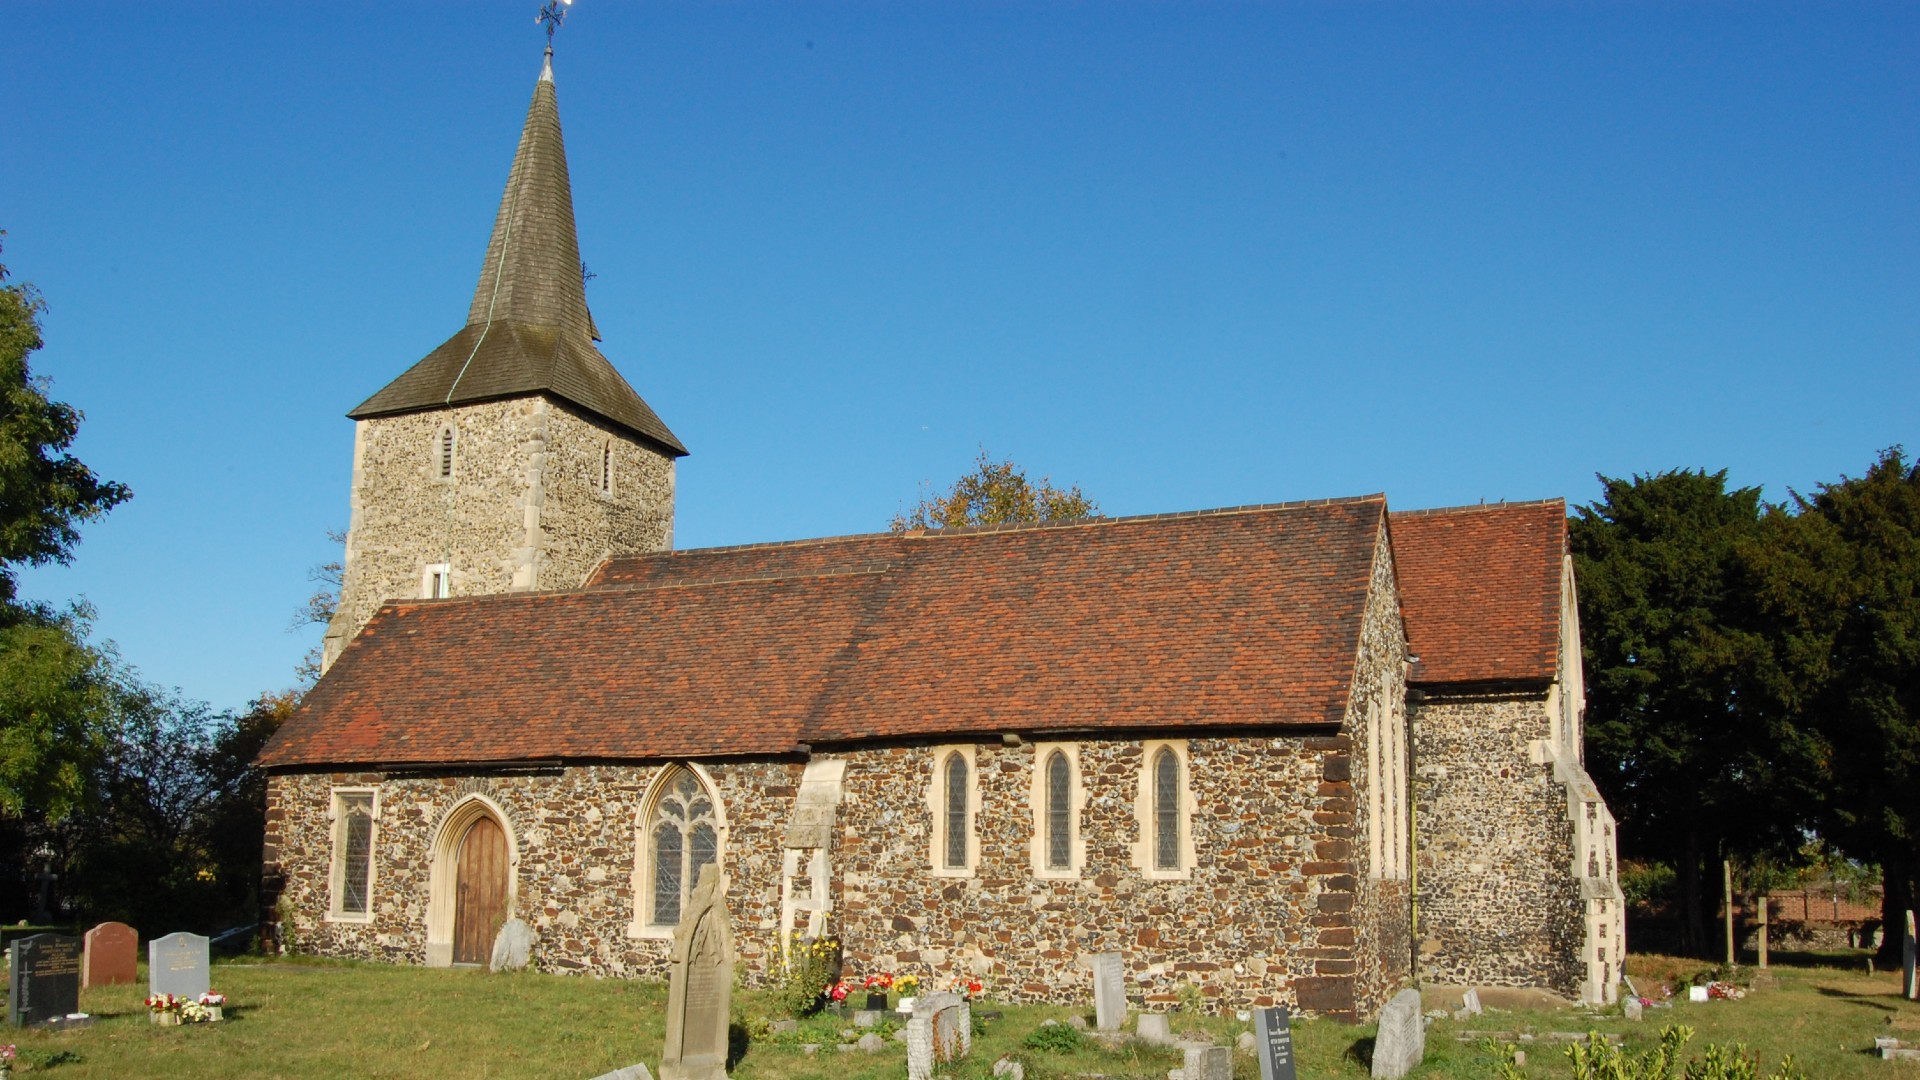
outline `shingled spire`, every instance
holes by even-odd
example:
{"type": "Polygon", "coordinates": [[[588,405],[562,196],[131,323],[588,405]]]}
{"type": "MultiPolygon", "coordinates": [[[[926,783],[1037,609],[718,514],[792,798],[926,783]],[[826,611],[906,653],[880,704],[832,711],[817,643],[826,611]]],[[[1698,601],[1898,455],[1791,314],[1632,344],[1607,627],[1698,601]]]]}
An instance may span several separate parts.
{"type": "Polygon", "coordinates": [[[684,456],[688,451],[594,345],[598,333],[587,306],[549,48],[533,96],[464,328],[348,415],[357,420],[515,396],[548,394],[639,436],[671,456],[684,456]]]}

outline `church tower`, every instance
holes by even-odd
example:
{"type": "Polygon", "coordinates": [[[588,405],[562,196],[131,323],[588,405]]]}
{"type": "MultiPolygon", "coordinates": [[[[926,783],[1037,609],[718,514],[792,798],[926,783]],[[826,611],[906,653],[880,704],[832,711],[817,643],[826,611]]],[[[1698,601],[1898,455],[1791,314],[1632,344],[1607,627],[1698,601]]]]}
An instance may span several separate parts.
{"type": "Polygon", "coordinates": [[[600,338],[587,307],[549,49],[530,106],[464,328],[347,415],[356,421],[350,516],[339,604],[324,639],[323,664],[329,666],[385,599],[576,588],[608,556],[663,550],[671,547],[676,460],[688,451],[594,345],[600,338]]]}

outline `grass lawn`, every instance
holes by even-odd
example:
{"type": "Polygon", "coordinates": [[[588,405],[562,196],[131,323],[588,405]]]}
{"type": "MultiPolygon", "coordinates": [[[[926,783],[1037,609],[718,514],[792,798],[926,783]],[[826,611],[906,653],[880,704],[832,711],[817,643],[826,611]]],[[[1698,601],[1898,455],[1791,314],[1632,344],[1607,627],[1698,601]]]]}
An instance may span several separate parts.
{"type": "MultiPolygon", "coordinates": [[[[101,1020],[88,1030],[57,1035],[22,1031],[7,1036],[20,1047],[19,1079],[80,1080],[91,1077],[270,1078],[408,1077],[413,1078],[553,1077],[580,1080],[641,1060],[656,1070],[663,1039],[663,984],[310,961],[284,963],[240,960],[215,964],[214,985],[229,996],[228,1022],[161,1029],[147,1022],[143,984],[86,991],[81,1006],[101,1020]]],[[[1479,1078],[1494,1075],[1497,1059],[1476,1042],[1457,1042],[1460,1032],[1544,1032],[1596,1030],[1626,1034],[1630,1045],[1651,1043],[1664,1023],[1681,1022],[1698,1030],[1690,1048],[1698,1055],[1708,1042],[1743,1042],[1760,1055],[1764,1074],[1791,1052],[1808,1075],[1824,1079],[1920,1077],[1920,1063],[1881,1062],[1869,1052],[1874,1034],[1886,1033],[1888,1016],[1914,1026],[1899,1036],[1920,1040],[1920,1004],[1900,1001],[1897,973],[1866,976],[1864,960],[1849,960],[1853,968],[1788,963],[1774,967],[1775,982],[1741,1000],[1650,1010],[1644,1024],[1568,1010],[1493,1012],[1464,1024],[1437,1020],[1428,1031],[1428,1060],[1415,1077],[1479,1078]]],[[[957,1078],[986,1078],[998,1056],[1015,1054],[1031,1078],[1160,1077],[1180,1063],[1176,1052],[1137,1045],[1059,1053],[1026,1048],[1023,1041],[1048,1017],[1065,1021],[1071,1009],[982,1003],[977,1008],[1002,1012],[975,1041],[975,1056],[952,1071],[957,1078]]],[[[904,1046],[893,1042],[880,1054],[836,1050],[846,1020],[818,1016],[793,1035],[747,1042],[731,1074],[741,1080],[895,1080],[904,1075],[904,1046]],[[810,1055],[800,1043],[820,1043],[810,1055]]],[[[1366,1077],[1360,1054],[1372,1029],[1305,1021],[1295,1026],[1301,1078],[1366,1077]]],[[[1531,1078],[1571,1076],[1558,1043],[1526,1042],[1531,1078]]],[[[1199,1027],[1228,1042],[1245,1027],[1229,1018],[1175,1017],[1174,1033],[1199,1027]]],[[[770,1011],[762,994],[735,994],[735,1014],[744,1021],[770,1011]]],[[[1236,1080],[1258,1078],[1254,1060],[1236,1056],[1236,1080]]],[[[1661,961],[1635,958],[1641,974],[1663,969],[1661,961]]],[[[1677,960],[1666,966],[1690,971],[1701,965],[1677,960]]]]}

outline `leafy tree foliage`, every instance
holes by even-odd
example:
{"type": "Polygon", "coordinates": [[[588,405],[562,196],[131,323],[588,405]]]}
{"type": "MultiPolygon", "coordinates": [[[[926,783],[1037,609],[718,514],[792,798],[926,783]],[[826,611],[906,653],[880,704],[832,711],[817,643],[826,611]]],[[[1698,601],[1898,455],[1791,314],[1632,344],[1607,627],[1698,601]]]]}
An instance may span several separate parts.
{"type": "Polygon", "coordinates": [[[1036,483],[1029,480],[1022,469],[1010,460],[995,462],[985,448],[980,449],[973,471],[958,479],[946,493],[924,495],[911,511],[894,516],[889,527],[896,533],[914,529],[939,529],[971,526],[1077,520],[1098,515],[1098,506],[1075,485],[1064,489],[1054,487],[1046,476],[1036,483]]]}
{"type": "Polygon", "coordinates": [[[1604,499],[1578,510],[1569,527],[1578,580],[1588,696],[1587,736],[1590,768],[1620,820],[1622,856],[1668,864],[1678,875],[1682,947],[1699,952],[1708,946],[1707,919],[1717,894],[1717,862],[1724,857],[1796,852],[1802,844],[1810,778],[1816,774],[1820,748],[1780,705],[1774,655],[1754,601],[1751,550],[1762,534],[1763,505],[1757,488],[1727,489],[1725,472],[1675,471],[1623,480],[1601,477],[1604,499]]]}

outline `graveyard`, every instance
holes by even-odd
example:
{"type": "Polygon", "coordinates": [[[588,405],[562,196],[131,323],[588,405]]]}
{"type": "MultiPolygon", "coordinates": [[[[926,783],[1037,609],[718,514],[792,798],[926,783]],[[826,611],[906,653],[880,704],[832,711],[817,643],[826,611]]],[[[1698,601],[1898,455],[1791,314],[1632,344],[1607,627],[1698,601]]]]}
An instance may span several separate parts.
{"type": "MultiPolygon", "coordinates": [[[[18,1046],[15,1076],[77,1080],[93,1077],[546,1077],[586,1080],[641,1062],[657,1077],[666,1047],[669,987],[658,981],[601,980],[536,973],[426,968],[299,958],[216,958],[204,974],[228,1002],[223,1022],[161,1026],[150,1021],[146,1004],[152,970],[144,949],[134,981],[81,989],[78,1002],[94,1023],[80,1030],[12,1029],[4,1038],[18,1046]]],[[[1492,992],[1481,1015],[1455,1020],[1459,999],[1429,990],[1424,1058],[1407,1077],[1495,1077],[1510,1046],[1525,1051],[1527,1078],[1571,1077],[1566,1040],[1593,1030],[1623,1038],[1627,1048],[1652,1046],[1668,1023],[1695,1028],[1690,1048],[1697,1055],[1709,1044],[1744,1043],[1766,1075],[1790,1052],[1806,1076],[1839,1079],[1920,1076],[1920,1062],[1881,1060],[1872,1052],[1876,1036],[1920,1036],[1920,1002],[1902,1001],[1900,971],[1868,973],[1861,953],[1777,954],[1770,972],[1742,998],[1648,1008],[1640,1022],[1628,1021],[1619,1010],[1502,1008],[1492,992]]],[[[1160,1080],[1187,1064],[1180,1047],[1136,1038],[1165,1029],[1171,1042],[1205,1040],[1224,1049],[1235,1080],[1260,1078],[1259,1059],[1240,1045],[1253,1026],[1234,1017],[1179,1011],[1128,1016],[1115,1036],[1101,1036],[1091,979],[1084,1009],[998,1004],[988,994],[976,999],[970,1053],[938,1067],[935,1075],[984,1080],[1009,1073],[1003,1061],[1019,1062],[1022,1080],[1056,1077],[1160,1080]]],[[[820,1013],[776,1032],[779,1008],[770,991],[735,991],[730,997],[727,1075],[742,1080],[894,1080],[907,1072],[904,1017],[890,1016],[871,1029],[857,1026],[857,1010],[820,1013]],[[857,1037],[878,1033],[884,1050],[857,1049],[857,1037]]],[[[1292,1024],[1299,1078],[1366,1077],[1376,1028],[1315,1020],[1292,1024]]],[[[1699,971],[1701,961],[1637,956],[1629,969],[1644,994],[1668,973],[1699,971]]]]}

